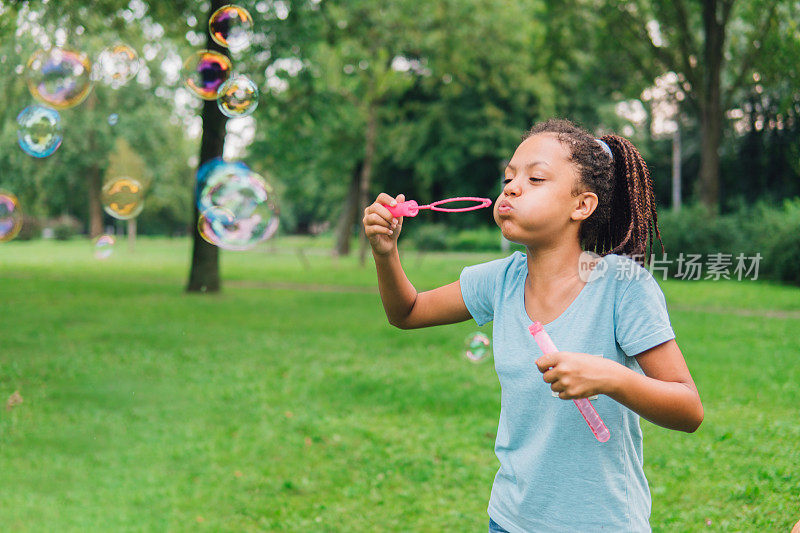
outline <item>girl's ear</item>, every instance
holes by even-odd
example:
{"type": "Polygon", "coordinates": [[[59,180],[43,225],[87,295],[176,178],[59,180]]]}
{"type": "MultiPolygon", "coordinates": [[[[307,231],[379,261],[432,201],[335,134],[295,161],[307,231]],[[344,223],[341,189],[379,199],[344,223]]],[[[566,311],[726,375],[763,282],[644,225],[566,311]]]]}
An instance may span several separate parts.
{"type": "Polygon", "coordinates": [[[594,211],[597,207],[598,203],[598,198],[596,194],[587,190],[576,197],[576,205],[571,215],[571,219],[575,221],[582,221],[588,218],[594,211]]]}

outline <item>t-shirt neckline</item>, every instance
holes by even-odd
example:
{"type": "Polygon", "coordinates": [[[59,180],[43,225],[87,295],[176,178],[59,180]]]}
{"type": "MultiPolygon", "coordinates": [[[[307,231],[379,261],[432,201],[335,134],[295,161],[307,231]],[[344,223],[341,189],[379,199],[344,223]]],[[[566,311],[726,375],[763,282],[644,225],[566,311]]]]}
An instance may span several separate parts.
{"type": "MultiPolygon", "coordinates": [[[[519,291],[518,303],[521,307],[522,314],[525,320],[530,326],[533,322],[525,307],[525,285],[528,275],[527,260],[525,254],[521,254],[525,261],[520,276],[522,280],[519,291]]],[[[564,317],[571,313],[579,301],[587,291],[588,286],[596,282],[598,280],[589,280],[584,285],[576,296],[564,311],[551,321],[545,324],[543,322],[543,327],[548,327],[558,322],[564,317]]],[[[594,268],[596,269],[598,264],[604,260],[606,256],[601,256],[594,268]]]]}

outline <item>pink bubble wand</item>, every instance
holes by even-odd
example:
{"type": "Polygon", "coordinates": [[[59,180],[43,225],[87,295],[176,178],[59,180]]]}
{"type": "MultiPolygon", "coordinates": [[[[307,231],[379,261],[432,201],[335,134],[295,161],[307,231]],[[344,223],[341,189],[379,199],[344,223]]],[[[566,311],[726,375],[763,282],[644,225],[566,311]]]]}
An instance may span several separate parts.
{"type": "MultiPolygon", "coordinates": [[[[589,426],[596,439],[600,442],[607,442],[610,437],[610,433],[597,412],[589,400],[585,398],[573,400],[579,411],[589,426]]],[[[542,324],[537,321],[532,324],[528,329],[544,354],[554,353],[558,351],[551,338],[544,329],[542,324]]]]}
{"type": "Polygon", "coordinates": [[[429,209],[433,211],[448,212],[453,213],[471,211],[491,206],[492,200],[487,198],[471,197],[457,197],[438,201],[425,205],[420,205],[414,200],[410,200],[401,202],[394,206],[385,205],[390,212],[395,217],[415,217],[421,209],[429,209]],[[479,202],[475,205],[458,208],[439,207],[443,204],[454,202],[465,202],[463,201],[474,202],[479,202]]]}

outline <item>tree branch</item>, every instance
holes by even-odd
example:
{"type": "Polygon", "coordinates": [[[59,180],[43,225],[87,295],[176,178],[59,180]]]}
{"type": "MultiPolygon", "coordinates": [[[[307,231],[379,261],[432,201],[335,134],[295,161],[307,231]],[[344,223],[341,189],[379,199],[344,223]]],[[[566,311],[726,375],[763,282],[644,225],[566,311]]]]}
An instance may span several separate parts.
{"type": "MultiPolygon", "coordinates": [[[[730,109],[734,94],[742,85],[757,55],[758,48],[751,44],[741,64],[741,68],[733,83],[729,86],[724,99],[724,110],[730,109]]],[[[774,0],[771,5],[765,18],[762,22],[762,26],[753,34],[757,36],[762,36],[769,32],[775,20],[775,13],[780,0],[774,0]]],[[[733,0],[728,1],[733,4],[733,0]]]]}
{"type": "Polygon", "coordinates": [[[721,24],[724,29],[727,25],[735,0],[723,0],[722,13],[722,19],[721,24]]]}
{"type": "Polygon", "coordinates": [[[673,0],[672,4],[675,10],[677,17],[678,28],[682,38],[678,40],[681,53],[681,61],[686,78],[693,87],[702,88],[696,68],[691,65],[689,58],[692,55],[699,56],[698,48],[693,35],[690,29],[688,14],[683,0],[673,0]],[[692,51],[696,52],[693,55],[692,51]]]}
{"type": "MultiPolygon", "coordinates": [[[[646,42],[654,57],[665,69],[684,73],[687,79],[692,86],[692,91],[697,95],[698,99],[702,99],[704,88],[698,81],[696,70],[692,69],[688,61],[688,56],[684,55],[680,63],[688,67],[688,71],[684,68],[679,68],[678,60],[674,56],[670,54],[666,48],[656,46],[650,38],[646,30],[646,23],[640,19],[639,20],[623,7],[618,9],[623,17],[627,19],[626,23],[621,25],[624,28],[633,33],[633,36],[646,42]]],[[[624,44],[621,48],[625,49],[624,44]]]]}

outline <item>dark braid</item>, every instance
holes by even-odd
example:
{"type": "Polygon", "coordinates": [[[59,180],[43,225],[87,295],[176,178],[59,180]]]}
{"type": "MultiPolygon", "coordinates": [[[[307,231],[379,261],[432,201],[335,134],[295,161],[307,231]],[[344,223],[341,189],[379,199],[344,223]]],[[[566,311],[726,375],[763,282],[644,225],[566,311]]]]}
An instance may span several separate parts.
{"type": "Polygon", "coordinates": [[[611,253],[632,256],[645,267],[653,250],[654,239],[658,239],[663,254],[664,249],[657,223],[656,200],[651,176],[646,164],[640,153],[630,141],[617,135],[606,135],[600,138],[609,146],[613,154],[613,164],[608,155],[591,134],[568,120],[560,119],[551,119],[535,125],[522,139],[541,133],[553,133],[571,153],[570,161],[577,165],[580,177],[573,192],[575,196],[587,190],[598,195],[598,207],[580,226],[579,237],[582,249],[604,255],[611,253]],[[649,253],[647,247],[649,241],[649,253]]]}

